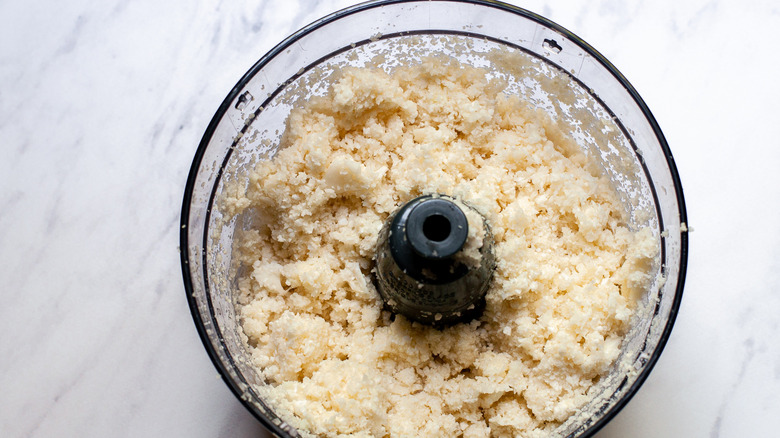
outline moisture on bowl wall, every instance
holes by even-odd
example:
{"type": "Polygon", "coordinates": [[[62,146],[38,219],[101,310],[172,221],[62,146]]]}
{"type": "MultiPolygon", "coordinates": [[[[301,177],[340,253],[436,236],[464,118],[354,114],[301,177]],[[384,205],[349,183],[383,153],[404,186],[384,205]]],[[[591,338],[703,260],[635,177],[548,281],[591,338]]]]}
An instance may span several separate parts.
{"type": "Polygon", "coordinates": [[[534,109],[516,95],[502,93],[505,84],[484,70],[433,56],[416,65],[398,66],[390,73],[377,68],[345,69],[336,75],[328,92],[291,111],[279,153],[271,160],[262,161],[250,172],[247,192],[227,199],[224,208],[235,215],[252,211],[255,227],[235,232],[236,256],[244,274],[238,279],[237,314],[254,366],[267,384],[257,390],[280,417],[304,434],[320,436],[546,436],[594,396],[589,392],[615,362],[638,299],[655,276],[659,243],[650,228],[630,229],[626,210],[608,177],[596,170],[574,141],[543,112],[534,109]],[[497,266],[482,317],[441,330],[410,322],[385,310],[371,279],[376,237],[386,219],[398,206],[419,195],[443,193],[472,205],[486,218],[494,235],[497,266]]]}

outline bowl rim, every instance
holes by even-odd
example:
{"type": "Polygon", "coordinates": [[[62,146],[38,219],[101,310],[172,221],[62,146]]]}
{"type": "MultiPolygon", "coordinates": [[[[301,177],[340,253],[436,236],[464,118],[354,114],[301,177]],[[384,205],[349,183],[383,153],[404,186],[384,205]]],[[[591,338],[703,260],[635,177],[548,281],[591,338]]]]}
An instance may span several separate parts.
{"type": "MultiPolygon", "coordinates": [[[[540,15],[520,7],[493,0],[371,0],[347,7],[327,15],[301,28],[280,42],[258,60],[239,80],[220,105],[208,125],[195,153],[188,175],[183,198],[180,222],[180,260],[185,291],[190,311],[200,338],[211,360],[222,379],[237,398],[268,430],[278,436],[286,437],[291,435],[257,409],[258,408],[245,398],[239,382],[232,380],[226,366],[220,359],[215,346],[211,343],[195,297],[190,265],[188,228],[191,202],[199,169],[209,143],[220,121],[227,112],[232,103],[250,80],[269,62],[298,40],[324,26],[340,19],[366,10],[393,4],[438,2],[451,3],[465,3],[494,8],[529,19],[559,33],[577,45],[604,66],[625,89],[638,105],[658,140],[667,164],[675,190],[680,223],[688,223],[682,185],[675,162],[665,137],[652,113],[640,95],[623,74],[596,49],[567,29],[540,15]]],[[[681,303],[686,276],[688,253],[688,232],[682,232],[680,236],[680,258],[678,279],[668,319],[654,351],[630,388],[602,417],[588,427],[580,437],[590,437],[600,430],[624,408],[644,383],[657,362],[671,334],[681,303]]],[[[205,269],[206,256],[204,252],[203,259],[205,269]]]]}

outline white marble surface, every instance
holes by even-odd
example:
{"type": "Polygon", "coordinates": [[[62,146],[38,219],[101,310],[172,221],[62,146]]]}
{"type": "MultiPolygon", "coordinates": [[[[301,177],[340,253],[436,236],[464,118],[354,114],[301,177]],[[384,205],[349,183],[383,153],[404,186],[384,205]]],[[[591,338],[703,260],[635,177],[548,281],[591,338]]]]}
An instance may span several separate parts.
{"type": "MultiPolygon", "coordinates": [[[[265,433],[219,379],[198,338],[185,299],[177,253],[180,203],[191,158],[210,118],[235,82],[264,53],[291,32],[325,14],[348,5],[350,1],[222,1],[32,0],[0,3],[0,437],[259,437],[265,433]]],[[[520,4],[572,30],[608,57],[630,80],[649,105],[667,136],[681,173],[692,227],[688,279],[680,315],[663,356],[639,394],[597,437],[776,437],[780,428],[780,122],[780,51],[780,6],[774,1],[702,0],[560,1],[547,3],[535,0],[520,4]]]]}

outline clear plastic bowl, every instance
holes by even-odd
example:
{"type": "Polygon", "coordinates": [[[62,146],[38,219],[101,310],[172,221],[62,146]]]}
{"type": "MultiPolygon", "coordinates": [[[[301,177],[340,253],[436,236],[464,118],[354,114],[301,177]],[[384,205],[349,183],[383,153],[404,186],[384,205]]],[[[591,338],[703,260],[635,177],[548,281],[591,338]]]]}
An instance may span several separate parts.
{"type": "Polygon", "coordinates": [[[660,260],[653,285],[643,296],[618,360],[609,375],[596,384],[591,401],[556,430],[556,436],[591,436],[623,407],[644,382],[663,349],[678,311],[685,277],[687,254],[686,214],[681,185],[670,150],[657,123],[639,95],[613,65],[589,45],[565,29],[536,14],[504,4],[485,1],[380,1],[360,4],[328,16],[296,32],[260,59],[238,82],[216,112],[196,152],[186,186],[182,210],[181,257],[184,282],[195,325],[210,356],[225,382],[251,413],[275,434],[284,437],[298,436],[298,432],[284,422],[265,404],[256,391],[263,383],[249,362],[249,355],[241,339],[232,296],[238,271],[231,258],[234,229],[251,226],[251,218],[231,218],[219,209],[217,201],[229,191],[247,187],[247,170],[258,160],[270,160],[277,148],[291,107],[310,96],[324,93],[328,76],[345,65],[364,66],[378,54],[385,54],[378,66],[388,69],[433,53],[453,56],[463,63],[484,67],[509,81],[509,90],[520,94],[564,125],[593,162],[609,176],[630,213],[630,226],[650,226],[660,240],[660,260]],[[495,58],[495,49],[510,56],[495,58]]]}

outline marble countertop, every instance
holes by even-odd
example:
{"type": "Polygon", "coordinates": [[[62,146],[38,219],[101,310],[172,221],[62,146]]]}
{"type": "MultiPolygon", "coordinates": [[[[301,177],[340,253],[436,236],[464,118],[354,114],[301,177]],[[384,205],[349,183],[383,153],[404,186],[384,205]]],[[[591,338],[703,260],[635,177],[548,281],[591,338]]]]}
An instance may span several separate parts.
{"type": "MultiPolygon", "coordinates": [[[[185,299],[177,248],[181,200],[192,157],[208,122],[232,86],[259,57],[294,30],[351,2],[345,0],[151,1],[32,1],[0,3],[0,340],[0,437],[263,437],[266,433],[220,380],[199,339],[185,299]]],[[[528,1],[515,3],[563,25],[603,53],[631,81],[653,111],[672,148],[682,178],[691,226],[689,268],[684,298],[673,334],[653,373],[627,407],[596,437],[775,437],[780,429],[780,143],[777,131],[780,120],[780,55],[775,46],[780,34],[780,7],[776,1],[699,0],[559,1],[528,1]]]]}

